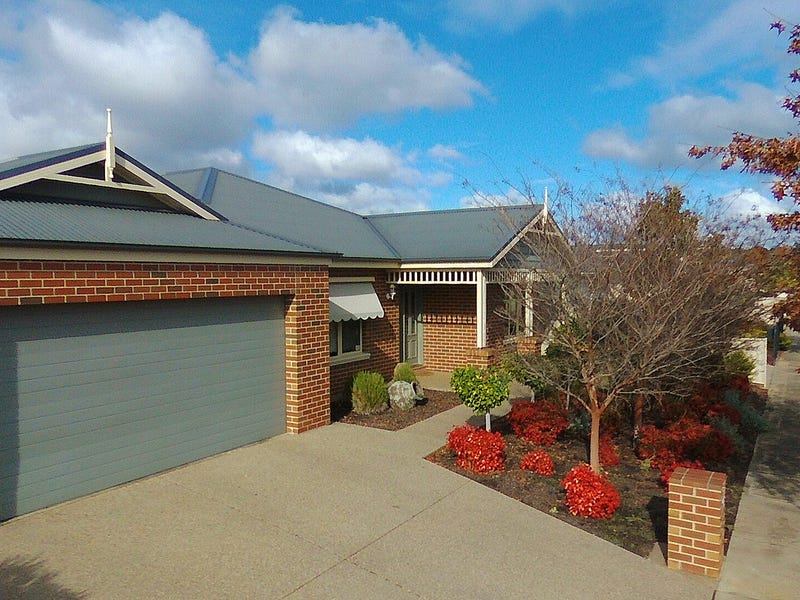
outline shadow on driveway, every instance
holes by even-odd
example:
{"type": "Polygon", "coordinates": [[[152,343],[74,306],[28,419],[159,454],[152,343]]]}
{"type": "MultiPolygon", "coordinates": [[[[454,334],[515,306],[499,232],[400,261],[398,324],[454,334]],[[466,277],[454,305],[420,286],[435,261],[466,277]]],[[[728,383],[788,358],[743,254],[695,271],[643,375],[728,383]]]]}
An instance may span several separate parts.
{"type": "Polygon", "coordinates": [[[87,591],[77,592],[69,589],[56,582],[56,573],[48,570],[42,560],[18,555],[12,558],[6,559],[0,562],[0,598],[27,600],[82,600],[88,598],[87,591]]]}

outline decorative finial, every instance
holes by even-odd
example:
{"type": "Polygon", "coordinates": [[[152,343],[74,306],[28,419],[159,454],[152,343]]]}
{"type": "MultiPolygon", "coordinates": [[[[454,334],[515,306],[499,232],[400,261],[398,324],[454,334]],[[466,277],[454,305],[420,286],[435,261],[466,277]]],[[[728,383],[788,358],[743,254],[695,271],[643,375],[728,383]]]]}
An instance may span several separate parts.
{"type": "Polygon", "coordinates": [[[113,179],[115,164],[115,149],[113,140],[112,121],[112,109],[107,107],[107,121],[106,144],[105,171],[105,181],[112,181],[113,179]]]}

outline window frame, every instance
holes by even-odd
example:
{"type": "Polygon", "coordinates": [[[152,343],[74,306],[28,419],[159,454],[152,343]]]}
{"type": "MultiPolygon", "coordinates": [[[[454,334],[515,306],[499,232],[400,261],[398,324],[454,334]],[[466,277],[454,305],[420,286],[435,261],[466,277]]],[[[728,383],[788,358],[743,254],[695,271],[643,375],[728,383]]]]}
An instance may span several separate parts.
{"type": "Polygon", "coordinates": [[[335,353],[330,353],[331,345],[329,342],[329,357],[331,365],[341,364],[369,359],[371,355],[363,351],[363,320],[353,320],[349,321],[339,321],[335,322],[331,321],[329,327],[330,342],[333,340],[333,331],[336,331],[337,348],[335,353]],[[342,351],[343,329],[343,323],[358,323],[358,343],[355,350],[344,352],[342,351]]]}

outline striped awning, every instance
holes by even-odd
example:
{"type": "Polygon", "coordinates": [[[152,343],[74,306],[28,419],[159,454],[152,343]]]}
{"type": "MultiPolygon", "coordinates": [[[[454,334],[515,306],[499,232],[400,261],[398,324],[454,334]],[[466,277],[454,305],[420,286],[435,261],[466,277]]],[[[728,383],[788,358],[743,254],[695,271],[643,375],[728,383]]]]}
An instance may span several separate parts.
{"type": "Polygon", "coordinates": [[[330,321],[334,322],[352,320],[360,320],[384,317],[384,310],[371,283],[363,282],[357,283],[334,283],[330,285],[330,321]]]}

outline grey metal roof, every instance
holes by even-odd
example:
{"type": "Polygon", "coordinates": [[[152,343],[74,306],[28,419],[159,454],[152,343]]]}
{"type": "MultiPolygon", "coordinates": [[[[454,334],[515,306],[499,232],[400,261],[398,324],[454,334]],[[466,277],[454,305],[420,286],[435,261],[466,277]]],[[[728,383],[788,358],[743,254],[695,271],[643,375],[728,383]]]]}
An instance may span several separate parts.
{"type": "Polygon", "coordinates": [[[103,143],[96,143],[81,146],[27,155],[7,160],[0,162],[0,180],[20,174],[28,171],[75,158],[92,154],[101,150],[105,147],[103,143]]]}
{"type": "Polygon", "coordinates": [[[541,211],[541,205],[464,209],[363,216],[230,173],[210,168],[168,174],[167,178],[231,220],[260,231],[280,235],[292,240],[320,247],[329,252],[340,253],[346,258],[401,260],[427,262],[456,261],[490,261],[510,242],[514,235],[541,211]]]}
{"type": "Polygon", "coordinates": [[[177,185],[183,188],[232,221],[263,232],[317,247],[332,253],[339,253],[348,258],[397,260],[398,256],[373,228],[365,218],[357,214],[233,174],[215,169],[203,169],[198,171],[186,171],[168,174],[167,178],[177,185]]]}
{"type": "Polygon", "coordinates": [[[424,262],[461,261],[490,261],[511,242],[516,234],[541,212],[542,205],[519,205],[513,206],[477,208],[377,215],[371,215],[366,218],[398,252],[403,260],[424,262]]]}
{"type": "Polygon", "coordinates": [[[320,249],[250,230],[236,225],[219,221],[210,221],[184,214],[38,201],[0,200],[0,240],[7,241],[45,243],[73,243],[229,251],[253,251],[273,253],[320,253],[320,249]]]}

